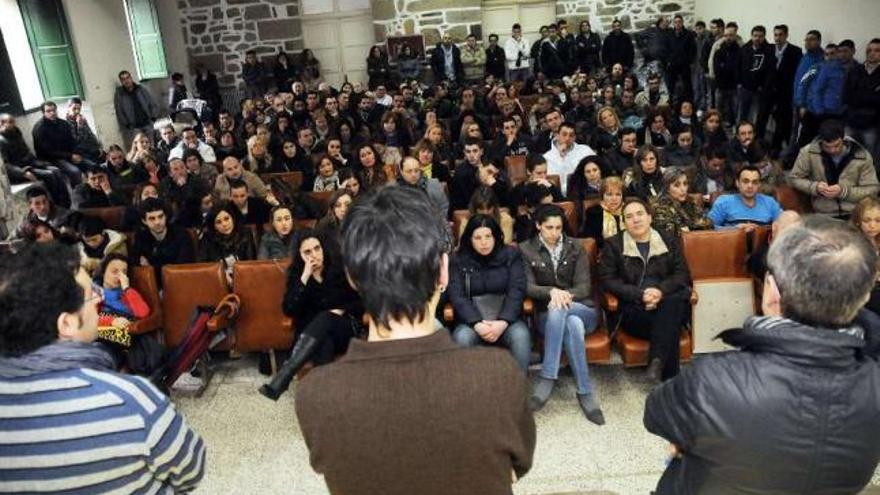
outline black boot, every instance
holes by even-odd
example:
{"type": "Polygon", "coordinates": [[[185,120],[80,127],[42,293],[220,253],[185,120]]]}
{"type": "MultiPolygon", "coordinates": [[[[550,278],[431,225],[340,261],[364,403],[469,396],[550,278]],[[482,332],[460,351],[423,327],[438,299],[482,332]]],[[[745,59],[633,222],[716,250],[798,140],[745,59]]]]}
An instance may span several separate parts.
{"type": "Polygon", "coordinates": [[[308,361],[318,346],[319,342],[315,337],[307,334],[302,334],[297,341],[291,352],[290,356],[282,365],[277,373],[269,383],[262,386],[259,390],[261,394],[270,399],[277,401],[280,396],[286,391],[296,374],[308,361]]]}
{"type": "Polygon", "coordinates": [[[662,379],[663,367],[664,369],[663,363],[661,359],[656,357],[651,359],[650,363],[647,370],[647,375],[652,384],[659,384],[662,379]]]}

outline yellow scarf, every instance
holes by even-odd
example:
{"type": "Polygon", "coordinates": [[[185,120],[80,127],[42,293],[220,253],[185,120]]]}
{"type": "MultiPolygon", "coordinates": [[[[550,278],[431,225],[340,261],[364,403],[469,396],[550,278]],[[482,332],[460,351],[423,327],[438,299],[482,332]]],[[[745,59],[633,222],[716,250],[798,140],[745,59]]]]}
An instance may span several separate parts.
{"type": "MultiPolygon", "coordinates": [[[[618,226],[620,225],[618,220],[619,216],[613,214],[607,210],[603,208],[603,228],[602,232],[603,234],[603,238],[607,238],[611,237],[615,235],[619,232],[618,226]]],[[[621,224],[620,230],[623,230],[623,226],[621,224]]]]}
{"type": "Polygon", "coordinates": [[[430,162],[429,164],[422,166],[421,171],[422,169],[422,173],[425,178],[429,179],[433,178],[432,175],[432,165],[430,162]]]}

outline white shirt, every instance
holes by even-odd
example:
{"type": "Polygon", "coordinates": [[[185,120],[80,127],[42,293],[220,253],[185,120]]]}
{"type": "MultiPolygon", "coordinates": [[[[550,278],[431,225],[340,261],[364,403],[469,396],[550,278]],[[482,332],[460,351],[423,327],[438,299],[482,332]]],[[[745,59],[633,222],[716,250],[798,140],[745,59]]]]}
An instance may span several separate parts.
{"type": "Polygon", "coordinates": [[[393,103],[393,99],[390,95],[386,93],[384,97],[380,98],[376,97],[376,103],[382,105],[386,107],[390,107],[393,103]]]}
{"type": "Polygon", "coordinates": [[[527,40],[522,36],[519,41],[511,37],[506,40],[504,47],[508,69],[512,70],[529,68],[529,58],[530,50],[527,40]],[[520,52],[522,52],[521,66],[517,67],[516,62],[520,52]]]}
{"type": "Polygon", "coordinates": [[[548,175],[560,175],[561,189],[564,196],[567,192],[567,180],[569,175],[574,172],[577,166],[582,159],[588,156],[597,154],[589,146],[576,143],[573,143],[567,152],[563,155],[557,146],[556,139],[551,143],[551,149],[543,155],[548,165],[548,175]]]}
{"type": "MultiPolygon", "coordinates": [[[[217,160],[213,148],[202,141],[198,140],[197,150],[205,163],[215,163],[217,160]]],[[[169,154],[169,159],[174,158],[182,158],[185,149],[185,144],[182,139],[169,154]]]]}

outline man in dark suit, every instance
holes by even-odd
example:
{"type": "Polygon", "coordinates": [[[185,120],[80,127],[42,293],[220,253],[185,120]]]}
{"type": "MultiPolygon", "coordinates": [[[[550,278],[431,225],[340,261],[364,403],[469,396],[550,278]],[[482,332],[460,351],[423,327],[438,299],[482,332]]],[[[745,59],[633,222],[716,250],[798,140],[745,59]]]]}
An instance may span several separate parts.
{"type": "Polygon", "coordinates": [[[435,82],[445,81],[447,80],[455,83],[459,83],[463,81],[463,68],[460,49],[453,43],[451,35],[447,32],[442,35],[442,41],[436,45],[431,55],[431,64],[434,75],[435,82]]]}
{"type": "Polygon", "coordinates": [[[775,105],[772,114],[776,125],[772,141],[772,148],[775,152],[782,149],[782,143],[788,141],[791,135],[793,115],[793,106],[795,75],[803,55],[801,47],[788,43],[788,26],[783,23],[774,27],[774,35],[776,63],[776,73],[773,86],[774,96],[772,100],[775,105]]]}

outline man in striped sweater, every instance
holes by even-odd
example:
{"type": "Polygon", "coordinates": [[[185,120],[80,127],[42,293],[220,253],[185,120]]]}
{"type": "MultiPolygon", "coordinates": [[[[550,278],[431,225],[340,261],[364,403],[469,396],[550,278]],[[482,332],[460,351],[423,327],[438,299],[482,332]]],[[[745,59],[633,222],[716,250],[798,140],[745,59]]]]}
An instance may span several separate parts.
{"type": "Polygon", "coordinates": [[[112,493],[178,493],[193,490],[204,474],[205,445],[165,396],[143,378],[114,373],[112,358],[95,342],[101,293],[94,292],[88,277],[78,265],[78,256],[68,247],[56,245],[31,247],[21,253],[0,259],[0,493],[19,492],[112,493]]]}

